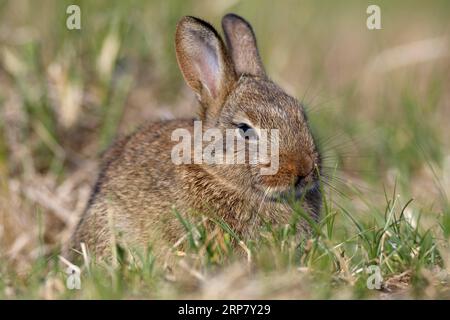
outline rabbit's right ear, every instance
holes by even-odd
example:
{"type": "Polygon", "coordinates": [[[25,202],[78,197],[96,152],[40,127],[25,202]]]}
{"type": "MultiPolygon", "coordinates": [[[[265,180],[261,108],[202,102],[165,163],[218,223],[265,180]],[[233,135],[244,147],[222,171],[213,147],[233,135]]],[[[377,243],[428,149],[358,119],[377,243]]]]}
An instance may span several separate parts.
{"type": "Polygon", "coordinates": [[[235,73],[228,55],[222,40],[213,27],[201,20],[193,17],[186,16],[181,19],[177,25],[175,40],[177,61],[187,84],[194,90],[200,100],[204,110],[201,111],[201,116],[204,117],[217,115],[228,94],[231,90],[236,80],[235,73]]]}
{"type": "Polygon", "coordinates": [[[237,75],[240,76],[246,74],[254,76],[265,77],[265,71],[259,54],[255,35],[251,26],[245,19],[235,14],[230,13],[224,16],[222,20],[222,27],[224,31],[227,44],[237,75]]]}

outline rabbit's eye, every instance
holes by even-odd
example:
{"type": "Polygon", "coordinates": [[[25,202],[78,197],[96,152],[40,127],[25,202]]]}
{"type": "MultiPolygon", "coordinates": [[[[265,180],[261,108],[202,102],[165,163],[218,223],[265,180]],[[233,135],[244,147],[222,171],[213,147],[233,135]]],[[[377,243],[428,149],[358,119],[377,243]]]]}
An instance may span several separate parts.
{"type": "Polygon", "coordinates": [[[238,129],[243,131],[243,133],[245,133],[249,130],[251,130],[251,127],[248,125],[244,123],[240,123],[237,125],[238,129]]]}
{"type": "Polygon", "coordinates": [[[256,131],[246,123],[240,123],[236,125],[242,138],[246,139],[247,140],[256,140],[258,136],[256,131]]]}

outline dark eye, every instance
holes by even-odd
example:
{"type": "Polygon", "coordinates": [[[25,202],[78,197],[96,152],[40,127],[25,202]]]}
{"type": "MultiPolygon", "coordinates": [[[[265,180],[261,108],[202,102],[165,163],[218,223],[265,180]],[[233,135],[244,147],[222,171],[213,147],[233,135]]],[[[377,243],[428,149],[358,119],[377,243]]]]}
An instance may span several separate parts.
{"type": "Polygon", "coordinates": [[[243,133],[246,133],[247,131],[253,129],[250,126],[244,123],[241,123],[237,124],[237,126],[240,131],[241,129],[243,133]]]}
{"type": "Polygon", "coordinates": [[[252,140],[257,139],[257,134],[255,130],[252,127],[245,123],[238,123],[240,124],[236,124],[236,126],[239,130],[240,135],[247,140],[252,139],[252,140]]]}

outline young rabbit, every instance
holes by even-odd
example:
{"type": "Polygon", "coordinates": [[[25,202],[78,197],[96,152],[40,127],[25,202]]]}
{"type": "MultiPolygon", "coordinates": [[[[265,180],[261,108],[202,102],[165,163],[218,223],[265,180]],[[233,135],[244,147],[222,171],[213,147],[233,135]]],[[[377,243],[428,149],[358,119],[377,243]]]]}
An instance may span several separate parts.
{"type": "MultiPolygon", "coordinates": [[[[309,128],[303,107],[296,99],[288,95],[267,77],[258,52],[255,36],[249,23],[235,14],[227,14],[222,21],[226,46],[214,28],[202,20],[192,17],[183,17],[178,23],[175,36],[176,54],[179,66],[186,82],[198,97],[200,108],[198,119],[202,121],[203,129],[217,128],[223,132],[227,129],[256,130],[279,129],[279,169],[274,175],[261,175],[259,164],[174,164],[171,158],[172,149],[177,142],[171,139],[172,132],[181,127],[193,133],[194,119],[163,121],[151,123],[113,145],[104,156],[100,174],[85,212],[81,218],[69,245],[70,249],[79,249],[82,242],[98,257],[107,258],[111,255],[111,244],[115,242],[144,248],[150,245],[158,257],[165,253],[187,233],[174,211],[185,217],[197,217],[201,215],[223,219],[241,239],[250,239],[263,223],[284,224],[291,222],[294,210],[283,199],[288,193],[302,199],[302,207],[313,219],[317,219],[320,211],[321,195],[319,185],[321,158],[309,128]]],[[[304,224],[300,232],[309,232],[304,224]]]]}

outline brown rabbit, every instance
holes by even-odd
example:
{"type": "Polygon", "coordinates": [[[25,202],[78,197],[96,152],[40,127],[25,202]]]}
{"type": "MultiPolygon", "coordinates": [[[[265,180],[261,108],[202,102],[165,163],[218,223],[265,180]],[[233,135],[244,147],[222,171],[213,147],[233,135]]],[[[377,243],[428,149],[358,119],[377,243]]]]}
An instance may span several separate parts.
{"type": "Polygon", "coordinates": [[[321,195],[319,185],[319,176],[321,165],[320,155],[308,126],[307,119],[301,104],[267,78],[260,58],[252,28],[243,18],[233,14],[227,14],[222,21],[226,42],[226,46],[214,28],[202,20],[192,17],[184,17],[179,21],[176,31],[176,54],[179,66],[187,84],[197,95],[200,106],[199,118],[203,123],[203,129],[216,128],[222,131],[229,129],[279,129],[279,171],[273,175],[260,175],[261,165],[246,164],[174,164],[171,158],[172,149],[176,143],[171,138],[172,132],[181,127],[193,133],[194,119],[165,121],[150,123],[113,145],[105,154],[100,174],[85,212],[81,218],[69,245],[70,249],[78,249],[82,241],[98,257],[108,257],[111,253],[111,244],[113,240],[140,247],[151,245],[157,255],[164,253],[186,233],[174,210],[187,217],[203,215],[222,218],[243,240],[253,237],[263,221],[275,224],[285,224],[291,220],[293,211],[285,201],[277,201],[289,192],[303,199],[302,207],[316,220],[320,212],[321,195]]]}

